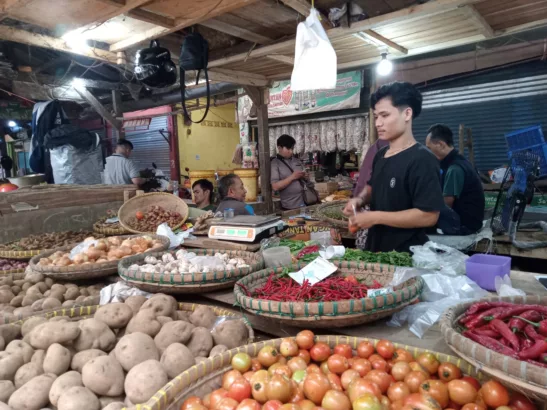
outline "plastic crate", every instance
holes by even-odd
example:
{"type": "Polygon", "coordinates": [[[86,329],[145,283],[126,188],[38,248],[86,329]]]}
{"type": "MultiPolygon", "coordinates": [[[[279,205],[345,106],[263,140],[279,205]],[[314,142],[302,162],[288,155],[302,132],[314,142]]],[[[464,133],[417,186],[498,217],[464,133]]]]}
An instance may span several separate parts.
{"type": "Polygon", "coordinates": [[[541,125],[537,125],[519,130],[505,135],[506,140],[508,145],[508,149],[510,152],[517,151],[534,146],[540,145],[546,143],[542,130],[541,125]]]}
{"type": "Polygon", "coordinates": [[[526,151],[538,156],[539,158],[539,166],[540,170],[539,172],[539,176],[547,176],[547,143],[542,144],[510,152],[509,151],[509,155],[510,159],[514,153],[526,151]]]}

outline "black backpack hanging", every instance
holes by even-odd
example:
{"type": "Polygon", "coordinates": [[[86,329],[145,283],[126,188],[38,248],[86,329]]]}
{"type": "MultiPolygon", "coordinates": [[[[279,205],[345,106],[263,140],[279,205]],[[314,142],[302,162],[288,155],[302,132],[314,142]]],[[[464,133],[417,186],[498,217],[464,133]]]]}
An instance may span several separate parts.
{"type": "Polygon", "coordinates": [[[207,66],[208,64],[208,42],[198,33],[194,32],[185,37],[182,46],[179,60],[180,70],[180,87],[181,91],[182,107],[186,118],[195,123],[201,123],[206,117],[208,113],[210,105],[210,89],[207,66]],[[196,81],[196,86],[198,83],[201,71],[204,70],[207,92],[207,100],[205,112],[202,118],[198,121],[192,121],[191,117],[187,110],[185,100],[185,72],[191,70],[197,70],[196,81]]]}

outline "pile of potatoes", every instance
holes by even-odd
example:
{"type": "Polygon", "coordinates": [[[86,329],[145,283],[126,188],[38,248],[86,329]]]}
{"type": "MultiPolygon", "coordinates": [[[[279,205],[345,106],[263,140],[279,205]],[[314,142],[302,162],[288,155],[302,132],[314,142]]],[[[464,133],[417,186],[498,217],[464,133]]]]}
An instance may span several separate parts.
{"type": "Polygon", "coordinates": [[[80,286],[70,283],[59,284],[54,282],[51,278],[46,278],[42,273],[34,272],[27,268],[27,272],[22,280],[13,275],[0,275],[0,323],[5,323],[13,320],[21,314],[27,316],[43,310],[49,310],[67,307],[97,305],[100,299],[100,291],[105,285],[97,284],[90,286],[80,286]]]}
{"type": "Polygon", "coordinates": [[[170,380],[190,367],[206,358],[247,343],[248,331],[242,320],[226,320],[219,324],[213,311],[209,307],[201,306],[191,313],[177,310],[177,302],[172,296],[157,294],[148,299],[142,296],[131,296],[123,303],[113,303],[101,306],[93,317],[74,321],[67,317],[55,317],[49,320],[41,317],[32,317],[21,325],[0,325],[0,410],[39,410],[45,408],[61,410],[117,410],[147,401],[170,380]]]}

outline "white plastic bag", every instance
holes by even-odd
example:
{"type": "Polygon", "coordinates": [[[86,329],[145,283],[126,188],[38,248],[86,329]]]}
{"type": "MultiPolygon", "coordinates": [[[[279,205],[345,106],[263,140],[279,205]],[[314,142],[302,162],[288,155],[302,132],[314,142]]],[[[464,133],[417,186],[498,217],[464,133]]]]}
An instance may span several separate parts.
{"type": "Polygon", "coordinates": [[[413,265],[420,268],[438,270],[447,275],[465,275],[466,271],[465,261],[470,257],[456,249],[430,241],[429,241],[422,246],[412,246],[410,249],[413,254],[413,265]]]}
{"type": "Polygon", "coordinates": [[[317,10],[312,8],[305,22],[298,23],[296,38],[294,67],[291,78],[291,91],[297,91],[323,89],[332,89],[336,88],[337,75],[337,59],[336,54],[319,19],[319,14],[317,10]]]}
{"type": "Polygon", "coordinates": [[[184,243],[184,239],[196,239],[191,233],[193,232],[193,228],[190,228],[189,230],[175,234],[174,233],[167,223],[163,223],[157,227],[156,234],[168,237],[170,241],[169,250],[177,247],[184,243]]]}

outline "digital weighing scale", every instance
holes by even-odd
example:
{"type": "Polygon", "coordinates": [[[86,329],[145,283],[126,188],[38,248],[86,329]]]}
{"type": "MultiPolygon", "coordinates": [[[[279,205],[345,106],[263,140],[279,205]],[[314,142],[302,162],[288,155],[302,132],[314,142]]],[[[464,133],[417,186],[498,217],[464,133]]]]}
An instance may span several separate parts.
{"type": "Polygon", "coordinates": [[[241,215],[225,220],[221,219],[213,221],[213,225],[209,229],[208,237],[211,239],[224,240],[254,243],[274,235],[281,232],[287,228],[284,222],[278,216],[251,216],[241,215]]]}

